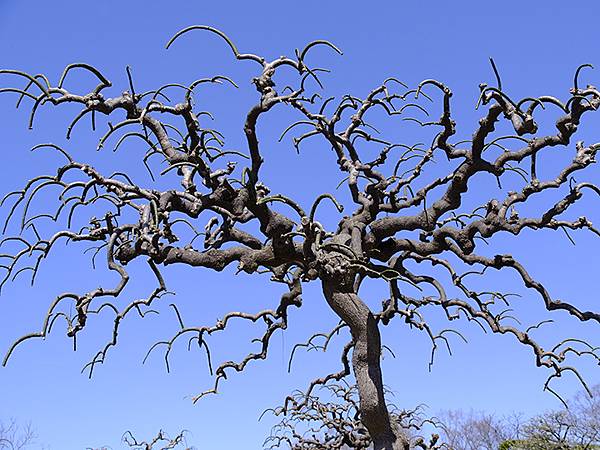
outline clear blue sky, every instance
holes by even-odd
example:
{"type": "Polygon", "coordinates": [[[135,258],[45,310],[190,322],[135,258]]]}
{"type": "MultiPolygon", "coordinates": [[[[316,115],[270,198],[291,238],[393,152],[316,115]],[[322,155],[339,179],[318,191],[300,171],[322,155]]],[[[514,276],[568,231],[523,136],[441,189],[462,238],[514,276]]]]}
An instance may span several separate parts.
{"type": "MultiPolygon", "coordinates": [[[[113,82],[115,95],[127,88],[125,66],[130,64],[139,90],[148,90],[168,82],[187,83],[200,77],[225,73],[240,83],[240,91],[212,86],[197,96],[213,112],[231,147],[242,147],[242,119],[256,95],[248,81],[255,75],[252,64],[235,62],[225,44],[215,36],[199,33],[187,36],[167,52],[163,46],[176,31],[191,24],[209,24],[226,32],[242,51],[256,52],[271,58],[288,53],[314,39],[329,39],[345,51],[342,58],[323,48],[314,52],[314,64],[329,67],[334,72],[325,77],[327,92],[363,96],[390,75],[413,85],[424,78],[438,78],[453,89],[455,117],[460,136],[470,137],[480,113],[474,110],[481,82],[494,82],[487,57],[494,56],[507,91],[516,97],[544,95],[566,98],[575,68],[583,62],[600,66],[597,24],[600,6],[596,1],[481,2],[353,1],[256,2],[146,1],[69,1],[35,2],[0,0],[0,66],[47,74],[55,82],[66,64],[85,61],[101,69],[113,82]]],[[[336,324],[316,285],[306,288],[302,310],[292,312],[290,330],[276,337],[269,361],[252,364],[244,374],[233,374],[221,387],[221,393],[192,405],[189,398],[211,385],[203,353],[187,352],[183,343],[172,352],[171,374],[167,374],[158,351],[143,367],[140,362],[151,343],[176,331],[178,323],[164,300],[161,316],[141,321],[132,317],[122,328],[119,345],[90,380],[79,371],[109,336],[110,316],[96,319],[80,337],[76,354],[59,326],[45,342],[31,340],[18,348],[8,366],[0,369],[0,419],[30,420],[49,449],[66,450],[107,445],[120,449],[119,438],[126,429],[147,438],[161,428],[173,433],[186,428],[199,449],[259,448],[274,421],[268,416],[257,423],[261,410],[278,404],[292,389],[305,387],[311,379],[338,368],[336,348],[324,355],[299,353],[292,375],[286,372],[287,358],[294,343],[336,324]]],[[[548,373],[536,368],[530,351],[506,337],[484,335],[476,326],[461,326],[470,345],[455,341],[453,358],[440,352],[432,372],[428,373],[429,345],[426,337],[397,323],[383,334],[398,358],[385,358],[385,383],[396,392],[395,403],[404,408],[426,403],[432,413],[445,408],[474,408],[503,413],[515,410],[530,414],[559,404],[541,388],[548,373]]],[[[582,233],[575,235],[578,245],[574,248],[560,233],[529,234],[519,239],[495,239],[489,252],[514,252],[557,298],[570,298],[583,308],[598,309],[598,241],[582,233]]],[[[83,291],[115,280],[100,270],[94,272],[75,246],[60,250],[45,265],[33,290],[23,278],[3,289],[0,299],[0,351],[4,351],[17,336],[38,329],[50,300],[64,290],[83,291]]],[[[231,277],[232,270],[218,274],[170,268],[165,276],[188,323],[207,324],[234,308],[255,311],[275,303],[282,290],[260,277],[231,277]]],[[[77,109],[43,110],[33,131],[27,131],[27,111],[14,112],[14,96],[0,96],[1,152],[0,176],[2,192],[20,187],[30,175],[53,171],[59,159],[50,154],[31,155],[27,150],[41,141],[65,144],[64,129],[77,109]]],[[[288,141],[276,145],[276,138],[293,116],[274,110],[258,131],[265,146],[267,179],[274,191],[295,193],[303,174],[310,173],[314,181],[299,194],[304,202],[340,181],[324,146],[308,147],[299,159],[288,141]]],[[[108,149],[96,155],[94,136],[82,122],[67,145],[80,161],[88,159],[105,170],[122,166],[141,176],[139,150],[131,143],[115,157],[108,149]]],[[[218,360],[240,357],[247,348],[250,330],[235,326],[229,333],[210,340],[218,360]]],[[[519,287],[511,277],[491,277],[489,282],[523,294],[516,307],[529,323],[541,312],[540,299],[519,287]]],[[[554,329],[539,333],[543,342],[554,342],[560,335],[598,336],[598,326],[581,325],[559,313],[554,329]]],[[[141,271],[127,294],[128,299],[147,294],[149,278],[141,271]]],[[[586,120],[582,135],[590,143],[600,141],[598,116],[586,120]]],[[[581,388],[573,378],[565,377],[556,387],[567,396],[581,388]]],[[[581,360],[580,368],[592,384],[600,381],[598,368],[581,360]]],[[[376,306],[386,293],[375,285],[367,294],[369,303],[376,306]]],[[[600,83],[600,72],[582,73],[583,83],[600,83]]],[[[73,76],[73,86],[83,88],[93,82],[80,74],[73,76]]],[[[13,85],[14,79],[2,75],[0,86],[13,85]]],[[[336,215],[323,219],[335,224],[336,215]]],[[[597,180],[598,169],[588,175],[597,180]]]]}

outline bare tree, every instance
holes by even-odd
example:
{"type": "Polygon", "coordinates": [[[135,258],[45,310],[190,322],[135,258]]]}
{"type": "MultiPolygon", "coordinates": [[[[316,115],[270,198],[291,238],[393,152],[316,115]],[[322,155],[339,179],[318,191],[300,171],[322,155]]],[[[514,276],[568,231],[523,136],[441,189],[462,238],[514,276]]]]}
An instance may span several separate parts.
{"type": "Polygon", "coordinates": [[[577,431],[577,419],[567,410],[550,411],[534,418],[525,428],[525,435],[524,439],[517,440],[512,443],[512,447],[521,448],[525,450],[544,449],[560,450],[579,449],[583,450],[591,448],[592,443],[588,442],[581,445],[576,445],[572,439],[577,431]]]}
{"type": "Polygon", "coordinates": [[[588,396],[586,392],[579,392],[569,403],[569,411],[575,418],[576,425],[571,434],[573,442],[585,448],[592,448],[600,446],[600,385],[596,385],[591,388],[592,396],[588,396]]]}
{"type": "Polygon", "coordinates": [[[516,441],[514,448],[533,449],[554,449],[558,450],[567,449],[587,450],[600,448],[600,384],[591,388],[592,394],[591,398],[586,392],[581,392],[567,402],[569,408],[549,411],[538,415],[531,419],[524,427],[521,439],[516,441]]]}
{"type": "Polygon", "coordinates": [[[253,313],[232,311],[214,325],[188,326],[179,315],[181,328],[172,338],[156,344],[168,353],[176,341],[184,336],[210,353],[204,337],[225,330],[233,320],[250,321],[265,327],[257,339],[260,348],[238,361],[226,361],[216,367],[214,386],[193,399],[217,392],[220,382],[232,372],[242,372],[250,362],[266,358],[273,333],[287,327],[290,307],[301,307],[302,285],[313,281],[321,284],[325,301],[341,321],[327,339],[343,328],[351,333],[341,355],[341,370],[313,380],[300,398],[289,396],[281,413],[293,414],[306,408],[315,388],[354,374],[359,398],[357,413],[376,449],[407,449],[410,444],[386,405],[380,360],[382,346],[379,328],[397,318],[428,335],[435,349],[457,331],[453,328],[436,331],[426,319],[426,311],[438,308],[450,322],[463,317],[492,332],[509,335],[530,349],[537,365],[550,370],[546,388],[552,390],[549,382],[569,372],[579,375],[566,359],[577,354],[599,360],[594,348],[570,338],[544,348],[534,340],[535,329],[548,321],[528,327],[513,326],[508,293],[473,287],[470,280],[493,270],[511,269],[525,287],[538,294],[547,311],[564,311],[580,321],[600,321],[599,313],[579,309],[574,303],[555,299],[514,257],[506,253],[489,255],[479,249],[489,238],[502,233],[518,235],[524,230],[584,230],[600,235],[587,217],[568,218],[571,208],[586,194],[600,194],[594,182],[577,182],[573,177],[594,163],[600,144],[570,143],[583,117],[600,106],[600,93],[594,86],[579,86],[580,67],[576,70],[573,86],[565,101],[549,96],[513,99],[504,91],[495,64],[496,86],[481,84],[478,106],[486,108],[470,140],[456,141],[450,87],[430,78],[411,88],[391,77],[364,97],[323,98],[312,90],[321,88],[321,69],[310,66],[310,53],[319,45],[341,53],[331,42],[315,40],[291,56],[268,60],[258,55],[241,52],[223,32],[207,26],[192,26],[177,33],[166,46],[193,30],[205,30],[222,38],[237,60],[254,64],[258,73],[252,81],[259,95],[256,103],[247,113],[243,130],[248,145],[238,150],[224,150],[222,133],[205,125],[207,113],[194,109],[194,91],[208,83],[236,84],[225,76],[200,79],[188,85],[173,83],[148,92],[137,92],[128,68],[129,89],[119,96],[104,95],[112,83],[97,69],[84,63],[68,65],[55,85],[43,74],[32,75],[16,70],[0,70],[0,74],[24,81],[25,86],[0,89],[33,101],[29,125],[42,105],[78,104],[83,108],[67,129],[67,138],[81,119],[89,115],[95,128],[97,117],[125,114],[126,119],[110,125],[97,146],[101,150],[114,135],[122,134],[115,147],[134,137],[149,147],[143,161],[154,179],[152,156],[163,157],[160,175],[178,174],[180,187],[134,182],[125,168],[108,176],[54,143],[36,146],[56,150],[65,161],[55,174],[33,177],[22,189],[8,194],[3,203],[10,202],[6,224],[20,211],[19,235],[7,237],[1,242],[15,250],[4,256],[5,282],[26,273],[33,282],[41,263],[60,240],[89,243],[94,256],[103,253],[108,269],[119,276],[118,284],[81,293],[66,292],[51,302],[41,330],[16,339],[3,363],[24,340],[46,337],[58,320],[65,320],[67,335],[75,339],[96,313],[114,313],[112,337],[86,367],[91,372],[117,343],[120,323],[131,313],[144,316],[167,290],[160,268],[173,263],[219,271],[233,263],[245,274],[271,273],[271,280],[288,287],[277,307],[253,313]],[[307,207],[283,193],[271,193],[261,177],[265,152],[258,139],[257,124],[277,106],[289,108],[301,117],[284,131],[282,138],[302,126],[305,131],[292,140],[296,150],[311,139],[321,138],[334,152],[341,181],[350,194],[344,205],[330,193],[322,193],[307,207]],[[144,257],[157,286],[145,299],[135,300],[122,309],[117,302],[130,279],[126,264],[144,257]],[[398,142],[380,135],[369,121],[383,115],[382,121],[407,120],[432,131],[428,145],[398,142]],[[389,294],[378,311],[368,307],[359,291],[366,278],[380,280],[389,286],[389,294]],[[539,161],[552,147],[563,147],[572,155],[552,177],[539,161]],[[86,71],[99,81],[89,93],[80,94],[68,89],[68,77],[76,70],[86,71]],[[30,213],[32,203],[45,189],[59,189],[57,207],[41,214],[30,213]],[[350,212],[340,218],[336,229],[328,229],[317,219],[325,201],[350,212]],[[535,117],[542,109],[559,114],[554,131],[540,134],[535,117]],[[477,195],[465,201],[475,178],[496,180],[498,189],[477,189],[477,195]],[[97,212],[84,227],[78,228],[84,206],[97,212]],[[44,237],[47,221],[63,224],[59,232],[44,237]],[[533,201],[546,203],[539,215],[526,207],[533,201]],[[179,89],[183,100],[174,103],[165,92],[179,89]],[[430,168],[436,157],[446,160],[443,170],[430,168]],[[290,76],[290,68],[296,74],[287,87],[275,82],[290,76]],[[417,118],[432,113],[439,117],[428,122],[417,118]],[[202,246],[193,246],[198,236],[204,238],[202,246]],[[509,132],[494,133],[497,124],[509,132]],[[198,221],[206,223],[203,232],[198,231],[198,221]]]}
{"type": "MultiPolygon", "coordinates": [[[[266,410],[263,414],[270,412],[278,416],[283,415],[283,419],[273,427],[271,435],[265,440],[264,448],[278,448],[284,443],[295,449],[311,449],[334,448],[343,450],[354,449],[372,449],[373,441],[361,418],[357,385],[352,386],[342,383],[328,383],[321,386],[318,393],[314,391],[309,397],[299,390],[290,399],[299,407],[291,408],[288,414],[284,407],[266,410]]],[[[435,427],[440,425],[435,418],[426,417],[422,405],[412,410],[399,410],[394,404],[387,404],[391,419],[397,426],[403,440],[409,443],[411,448],[419,448],[427,450],[440,450],[449,448],[445,443],[439,442],[439,435],[433,434],[427,439],[421,433],[429,425],[435,427]]],[[[393,397],[393,392],[385,391],[388,398],[393,397]]]]}
{"type": "MultiPolygon", "coordinates": [[[[169,450],[173,449],[190,450],[194,450],[194,448],[187,446],[185,435],[185,431],[179,433],[178,435],[171,437],[161,430],[150,441],[138,441],[138,440],[131,431],[127,431],[122,438],[122,442],[129,448],[133,450],[169,450]]],[[[109,450],[109,447],[101,447],[96,450],[109,450]]],[[[92,448],[88,448],[88,450],[95,450],[92,448]]]]}
{"type": "Polygon", "coordinates": [[[498,450],[503,443],[518,440],[523,437],[523,421],[520,415],[505,417],[498,417],[491,413],[475,411],[450,410],[445,412],[439,416],[439,420],[442,440],[446,443],[449,449],[456,450],[498,450]]]}
{"type": "Polygon", "coordinates": [[[14,420],[11,420],[7,422],[0,422],[0,450],[26,450],[31,447],[37,437],[31,425],[21,426],[14,420]]]}
{"type": "Polygon", "coordinates": [[[131,432],[126,432],[122,440],[126,444],[131,448],[137,450],[164,450],[182,448],[185,446],[185,450],[194,450],[185,443],[185,432],[181,432],[176,436],[172,438],[168,436],[161,430],[152,440],[147,442],[145,441],[139,442],[131,432]]]}
{"type": "Polygon", "coordinates": [[[565,402],[569,407],[545,411],[526,420],[523,415],[516,413],[506,416],[497,416],[491,413],[476,411],[465,412],[458,410],[446,411],[440,415],[436,423],[441,431],[441,438],[450,450],[588,450],[600,448],[600,384],[590,388],[591,396],[584,390],[565,402]]]}

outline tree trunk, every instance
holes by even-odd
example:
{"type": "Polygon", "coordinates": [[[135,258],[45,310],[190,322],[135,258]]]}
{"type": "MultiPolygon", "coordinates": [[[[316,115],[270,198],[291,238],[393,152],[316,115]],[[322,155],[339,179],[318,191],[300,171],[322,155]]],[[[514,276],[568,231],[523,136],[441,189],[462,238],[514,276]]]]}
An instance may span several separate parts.
{"type": "Polygon", "coordinates": [[[335,312],[349,327],[355,344],[352,359],[352,365],[359,392],[361,420],[368,430],[373,441],[374,450],[409,450],[409,444],[398,430],[397,426],[390,421],[390,416],[385,402],[380,362],[381,350],[381,343],[379,329],[371,311],[358,295],[350,289],[330,281],[323,281],[323,291],[328,304],[335,312]]]}

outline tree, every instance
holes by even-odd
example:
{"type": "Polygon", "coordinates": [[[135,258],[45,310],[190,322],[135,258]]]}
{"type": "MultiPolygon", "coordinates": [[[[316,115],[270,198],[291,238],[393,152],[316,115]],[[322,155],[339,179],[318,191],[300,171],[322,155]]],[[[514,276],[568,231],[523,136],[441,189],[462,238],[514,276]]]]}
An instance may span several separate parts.
{"type": "Polygon", "coordinates": [[[504,442],[516,440],[520,438],[521,421],[519,416],[497,418],[493,413],[471,411],[467,412],[454,410],[444,412],[439,419],[443,442],[447,444],[448,448],[456,450],[498,450],[504,442]]]}
{"type": "MultiPolygon", "coordinates": [[[[128,446],[126,447],[135,450],[169,450],[173,449],[188,450],[193,450],[193,447],[188,447],[185,438],[185,432],[180,433],[174,437],[171,437],[161,430],[151,440],[145,441],[139,441],[129,430],[122,436],[122,442],[128,446]]],[[[108,450],[108,447],[103,447],[96,450],[108,450]]],[[[96,449],[88,448],[88,450],[94,450],[96,449]]]]}
{"type": "Polygon", "coordinates": [[[532,449],[567,449],[588,450],[600,448],[600,386],[596,385],[592,389],[592,398],[582,391],[568,402],[568,409],[548,411],[533,418],[525,425],[523,432],[523,438],[514,445],[515,448],[532,449]]]}
{"type": "Polygon", "coordinates": [[[23,426],[19,426],[16,421],[12,420],[5,423],[0,422],[0,450],[27,450],[33,444],[37,436],[33,429],[30,425],[23,426]]]}
{"type": "MultiPolygon", "coordinates": [[[[69,65],[55,85],[44,74],[31,75],[18,70],[0,70],[0,74],[27,82],[24,88],[12,86],[0,90],[32,101],[30,128],[41,105],[79,104],[82,108],[67,130],[67,139],[80,119],[90,115],[94,129],[98,116],[116,117],[121,111],[127,118],[109,126],[97,145],[100,151],[113,135],[122,133],[114,148],[127,139],[138,139],[150,148],[142,160],[154,180],[149,158],[157,155],[163,158],[161,180],[153,185],[134,182],[126,168],[108,176],[55,144],[41,144],[33,149],[55,149],[66,162],[53,174],[32,178],[22,190],[9,193],[6,226],[20,210],[19,235],[6,237],[2,243],[15,249],[6,258],[4,283],[22,274],[31,275],[32,284],[41,263],[60,240],[93,244],[93,258],[104,253],[108,270],[118,275],[118,284],[82,293],[65,292],[51,303],[41,330],[21,337],[7,350],[4,365],[17,346],[28,339],[45,337],[59,319],[65,321],[68,336],[74,340],[96,314],[114,312],[112,338],[87,365],[90,374],[117,343],[120,323],[133,312],[143,317],[168,290],[160,268],[173,263],[219,271],[234,263],[245,274],[271,273],[271,280],[288,287],[276,308],[250,313],[233,311],[213,325],[187,327],[173,304],[182,328],[170,339],[156,344],[168,353],[181,336],[205,349],[211,365],[206,336],[223,331],[234,320],[262,323],[265,330],[256,340],[261,348],[238,361],[228,361],[216,366],[214,386],[193,399],[217,392],[220,382],[232,372],[242,372],[250,362],[266,358],[273,333],[287,327],[290,307],[301,307],[302,284],[320,282],[325,300],[340,320],[338,327],[322,336],[328,342],[343,329],[351,333],[341,355],[342,370],[315,379],[299,398],[291,395],[275,413],[289,415],[306,408],[315,389],[354,374],[359,399],[356,411],[367,437],[354,448],[405,449],[411,445],[387,405],[380,362],[382,346],[379,328],[399,319],[429,335],[434,350],[458,332],[452,328],[436,331],[425,318],[425,310],[439,309],[450,322],[463,317],[496,334],[508,334],[532,350],[537,365],[551,371],[545,388],[554,391],[548,382],[569,372],[579,374],[565,359],[578,354],[598,360],[595,350],[580,340],[566,339],[550,350],[538,344],[533,335],[547,320],[526,328],[512,326],[510,310],[511,293],[473,287],[470,280],[493,270],[511,269],[525,287],[539,295],[547,312],[564,311],[580,321],[600,321],[600,314],[554,298],[516,259],[505,252],[489,256],[480,247],[488,239],[503,233],[518,235],[524,230],[585,230],[600,234],[587,217],[567,218],[584,194],[600,192],[593,182],[577,182],[573,177],[594,163],[600,144],[570,143],[584,115],[598,109],[600,93],[594,86],[579,87],[579,75],[585,64],[576,69],[573,87],[566,102],[549,95],[512,100],[504,90],[494,62],[496,86],[481,85],[478,105],[488,108],[470,140],[455,142],[456,125],[452,115],[452,91],[441,82],[429,78],[411,89],[396,78],[388,78],[363,99],[351,95],[324,99],[312,90],[322,87],[319,68],[310,67],[310,54],[318,45],[341,53],[332,43],[317,39],[290,57],[271,59],[239,51],[233,41],[221,31],[207,26],[192,26],[174,35],[167,47],[192,30],[204,30],[222,38],[237,60],[254,63],[258,74],[253,80],[259,99],[248,112],[243,129],[247,148],[225,151],[223,135],[203,124],[208,113],[194,110],[194,90],[209,83],[236,84],[224,75],[198,80],[186,86],[175,83],[139,94],[128,67],[129,90],[118,96],[104,96],[112,85],[98,69],[83,63],[69,65]],[[348,194],[346,202],[324,192],[308,208],[284,193],[270,193],[261,171],[266,153],[260,143],[257,126],[277,106],[290,108],[301,118],[284,130],[281,139],[302,125],[306,130],[292,140],[297,151],[317,136],[331,147],[348,194]],[[368,121],[380,116],[384,122],[404,119],[434,131],[430,145],[396,142],[396,137],[382,138],[368,121]],[[127,265],[144,257],[157,285],[148,297],[121,307],[117,302],[130,280],[127,265]],[[368,306],[359,293],[366,279],[380,280],[389,287],[389,296],[377,311],[368,306]],[[79,69],[98,79],[98,85],[85,95],[67,89],[68,76],[79,69]],[[544,166],[550,147],[574,147],[558,173],[549,179],[544,166]],[[333,230],[316,220],[324,202],[331,202],[339,212],[350,209],[333,230]],[[53,187],[60,191],[56,207],[38,215],[30,212],[35,199],[53,187]],[[560,112],[555,132],[538,134],[537,116],[542,109],[560,112]],[[496,179],[498,188],[476,189],[475,208],[466,199],[477,179],[496,179]],[[439,120],[423,121],[410,114],[429,115],[431,96],[440,96],[439,120]],[[297,75],[289,87],[278,84],[291,68],[297,75]],[[180,88],[183,100],[174,103],[164,92],[180,88]],[[45,236],[48,221],[61,224],[61,230],[45,236]],[[437,156],[447,160],[443,170],[430,168],[437,156]],[[87,224],[82,215],[83,207],[97,211],[87,224]],[[181,186],[164,186],[175,173],[181,186]],[[495,135],[495,126],[509,127],[513,130],[495,135]],[[544,203],[540,214],[526,205],[544,203]],[[202,235],[203,249],[193,244],[202,235]],[[196,225],[205,219],[204,233],[196,225]]],[[[298,448],[311,447],[300,435],[290,444],[298,448]]],[[[316,346],[314,335],[306,345],[316,346]]]]}
{"type": "MultiPolygon", "coordinates": [[[[342,383],[329,383],[322,386],[321,392],[307,395],[300,391],[290,398],[297,407],[291,409],[280,422],[273,427],[271,435],[264,441],[264,446],[270,449],[280,447],[284,442],[291,448],[307,449],[330,448],[345,450],[356,448],[371,449],[372,441],[369,432],[361,421],[360,406],[356,385],[352,386],[342,383]]],[[[431,450],[438,450],[452,448],[440,441],[438,434],[432,434],[427,440],[421,435],[426,425],[439,426],[437,420],[426,417],[421,406],[411,410],[401,410],[389,403],[388,408],[392,422],[396,424],[402,440],[408,443],[411,448],[419,448],[431,450]]],[[[267,410],[278,415],[282,413],[283,408],[267,410]]],[[[394,394],[386,390],[388,400],[394,394]]]]}
{"type": "Polygon", "coordinates": [[[583,390],[567,401],[568,408],[564,408],[545,411],[525,420],[521,414],[514,413],[509,416],[498,417],[492,413],[473,411],[467,413],[459,410],[447,411],[439,416],[439,428],[442,432],[441,438],[449,449],[458,450],[551,450],[588,450],[600,448],[600,385],[595,385],[590,389],[592,396],[583,390]]]}

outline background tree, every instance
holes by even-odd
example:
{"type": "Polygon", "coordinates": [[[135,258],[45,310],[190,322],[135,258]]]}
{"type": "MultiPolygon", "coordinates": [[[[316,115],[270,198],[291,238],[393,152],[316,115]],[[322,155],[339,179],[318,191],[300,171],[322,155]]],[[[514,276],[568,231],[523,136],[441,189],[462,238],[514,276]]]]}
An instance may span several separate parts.
{"type": "Polygon", "coordinates": [[[37,438],[36,434],[31,426],[31,425],[20,426],[14,419],[7,422],[0,422],[0,450],[24,450],[31,449],[37,438]]]}
{"type": "Polygon", "coordinates": [[[543,448],[552,449],[571,449],[586,450],[600,448],[600,385],[596,385],[591,389],[593,396],[588,396],[586,392],[581,392],[576,396],[568,401],[568,409],[548,411],[532,418],[524,427],[522,441],[519,445],[527,449],[543,448]]]}
{"type": "Polygon", "coordinates": [[[516,440],[522,438],[522,418],[517,415],[506,417],[498,417],[492,413],[488,412],[451,410],[439,415],[439,428],[442,441],[447,444],[448,448],[458,450],[498,450],[504,442],[516,440]]]}
{"type": "Polygon", "coordinates": [[[507,416],[499,416],[491,412],[451,410],[438,415],[438,429],[441,435],[441,439],[449,449],[458,450],[574,450],[594,449],[600,447],[600,384],[590,388],[592,396],[585,391],[581,391],[566,401],[568,408],[563,407],[542,412],[528,418],[516,411],[507,416]]]}
{"type": "Polygon", "coordinates": [[[205,112],[194,110],[193,90],[205,83],[234,83],[224,76],[198,80],[188,86],[173,84],[139,94],[128,69],[129,89],[120,96],[106,97],[102,93],[112,85],[99,70],[86,64],[69,65],[55,85],[44,75],[31,75],[12,69],[0,72],[24,79],[25,86],[2,89],[33,101],[30,127],[40,106],[73,103],[84,107],[67,130],[68,138],[78,121],[89,114],[94,128],[97,116],[125,113],[125,119],[109,126],[97,147],[101,149],[114,134],[124,132],[115,147],[130,138],[140,139],[150,148],[143,160],[154,179],[149,158],[158,155],[164,159],[161,175],[178,175],[180,188],[159,181],[151,187],[133,181],[126,170],[104,175],[89,164],[78,162],[63,148],[51,143],[35,147],[56,149],[67,162],[53,175],[32,178],[23,189],[8,194],[7,225],[18,210],[20,235],[5,238],[3,243],[17,249],[6,255],[4,282],[26,273],[34,280],[40,264],[59,240],[93,243],[93,255],[104,253],[108,269],[119,276],[118,284],[84,293],[64,293],[52,302],[40,331],[19,338],[7,352],[5,364],[17,345],[33,337],[46,337],[58,320],[65,320],[68,335],[74,340],[96,313],[114,312],[113,337],[86,366],[91,373],[117,342],[120,323],[130,313],[146,316],[154,302],[168,291],[159,267],[175,263],[220,271],[233,262],[246,274],[269,272],[272,280],[288,287],[277,307],[254,313],[232,312],[212,326],[187,326],[174,305],[181,329],[173,338],[156,344],[168,353],[182,335],[210,353],[205,336],[222,331],[235,319],[262,323],[265,329],[257,340],[261,348],[238,361],[226,361],[215,368],[215,385],[193,399],[214,392],[230,371],[242,372],[250,361],[266,358],[274,331],[287,328],[289,306],[301,307],[302,283],[319,282],[328,305],[340,317],[340,324],[324,338],[328,340],[340,330],[349,330],[351,336],[341,355],[342,370],[313,380],[299,402],[290,396],[279,413],[286,414],[304,407],[316,386],[354,374],[358,386],[360,420],[376,448],[406,448],[410,445],[386,406],[380,363],[381,354],[380,327],[398,318],[429,335],[434,350],[458,332],[452,328],[436,331],[428,324],[424,312],[437,308],[451,321],[463,317],[493,332],[512,336],[532,350],[537,364],[551,370],[546,384],[565,373],[579,373],[564,361],[575,354],[598,360],[593,348],[574,338],[562,341],[548,351],[531,336],[546,320],[524,328],[513,326],[509,307],[510,293],[470,287],[468,280],[492,270],[512,269],[527,288],[539,294],[547,311],[563,310],[581,321],[599,321],[600,315],[556,299],[509,254],[487,255],[480,243],[504,231],[517,236],[525,229],[586,230],[599,234],[587,217],[568,218],[573,206],[588,192],[600,193],[594,183],[574,181],[573,175],[593,164],[599,144],[576,143],[570,157],[553,176],[541,162],[548,148],[569,146],[584,114],[597,109],[600,95],[594,86],[579,88],[579,66],[570,94],[564,102],[550,95],[513,100],[504,92],[495,64],[496,86],[481,85],[479,104],[488,107],[470,141],[452,142],[456,130],[451,111],[451,90],[439,81],[427,79],[412,89],[390,77],[363,99],[349,95],[325,100],[309,91],[322,85],[318,77],[322,70],[308,65],[310,51],[318,45],[338,49],[328,41],[313,41],[293,56],[268,60],[258,55],[242,53],[223,32],[203,25],[182,30],[172,41],[191,29],[207,30],[223,38],[238,60],[254,62],[260,67],[253,81],[260,98],[247,114],[244,129],[247,148],[224,151],[222,134],[203,125],[205,112]],[[327,229],[316,219],[320,203],[330,200],[341,214],[343,204],[330,193],[322,193],[307,209],[288,196],[270,191],[261,180],[264,151],[259,144],[257,124],[276,104],[291,107],[302,118],[285,129],[282,138],[298,125],[308,129],[293,140],[296,149],[318,136],[330,144],[348,194],[342,202],[353,210],[333,229],[327,229]],[[370,121],[371,115],[384,121],[401,118],[435,130],[430,145],[407,143],[377,135],[370,121]],[[138,258],[144,258],[158,285],[148,297],[121,307],[117,301],[130,279],[126,266],[138,258]],[[369,307],[358,294],[366,279],[384,280],[390,291],[381,308],[369,307]],[[98,85],[86,95],[67,90],[67,76],[75,70],[85,70],[98,79],[98,85]],[[31,206],[42,191],[59,188],[57,209],[31,215],[31,206]],[[558,108],[560,116],[552,133],[541,133],[533,115],[546,108],[558,108]],[[431,94],[440,96],[439,120],[423,121],[412,114],[429,115],[431,94]],[[477,190],[467,201],[470,186],[484,176],[497,182],[497,187],[477,190]],[[48,221],[67,225],[47,237],[43,236],[48,221]],[[166,89],[182,89],[182,102],[170,102],[166,89]],[[289,89],[276,76],[285,77],[282,68],[294,70],[289,89]],[[429,170],[437,155],[448,161],[444,169],[429,170]],[[513,129],[494,135],[497,122],[504,120],[513,129]],[[81,207],[98,211],[85,225],[81,207]],[[198,236],[204,236],[203,250],[193,246],[198,236]],[[536,203],[537,215],[523,205],[536,203]],[[195,225],[206,220],[203,234],[195,225]]]}

